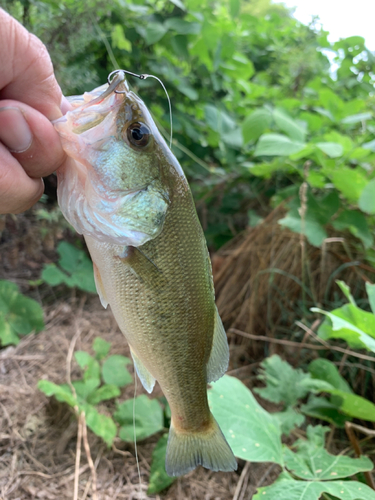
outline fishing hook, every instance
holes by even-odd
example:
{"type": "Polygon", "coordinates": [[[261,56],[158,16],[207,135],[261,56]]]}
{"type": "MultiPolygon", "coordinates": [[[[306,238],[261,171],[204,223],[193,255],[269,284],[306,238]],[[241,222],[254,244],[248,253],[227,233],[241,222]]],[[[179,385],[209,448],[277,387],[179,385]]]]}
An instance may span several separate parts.
{"type": "MultiPolygon", "coordinates": [[[[124,73],[125,73],[140,79],[142,80],[146,79],[149,75],[145,74],[136,74],[127,70],[119,69],[113,71],[108,75],[107,79],[109,86],[113,82],[113,78],[110,78],[114,75],[116,75],[121,72],[124,73]]],[[[114,92],[118,94],[122,94],[126,93],[126,91],[122,91],[114,90],[114,92]]]]}

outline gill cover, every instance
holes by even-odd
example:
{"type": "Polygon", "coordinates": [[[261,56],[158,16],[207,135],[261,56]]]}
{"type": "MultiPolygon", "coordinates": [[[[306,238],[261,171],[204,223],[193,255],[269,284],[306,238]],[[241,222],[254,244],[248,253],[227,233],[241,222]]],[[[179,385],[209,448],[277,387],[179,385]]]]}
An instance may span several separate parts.
{"type": "Polygon", "coordinates": [[[77,232],[103,242],[121,245],[139,246],[159,235],[162,230],[169,203],[169,194],[161,181],[157,158],[155,154],[156,138],[161,138],[147,109],[140,98],[129,90],[123,74],[119,73],[113,80],[110,86],[103,85],[82,96],[75,96],[69,99],[73,109],[63,117],[55,121],[54,125],[61,138],[64,149],[71,158],[57,173],[58,179],[58,201],[63,214],[77,232]],[[115,93],[119,89],[122,93],[115,93]]]}

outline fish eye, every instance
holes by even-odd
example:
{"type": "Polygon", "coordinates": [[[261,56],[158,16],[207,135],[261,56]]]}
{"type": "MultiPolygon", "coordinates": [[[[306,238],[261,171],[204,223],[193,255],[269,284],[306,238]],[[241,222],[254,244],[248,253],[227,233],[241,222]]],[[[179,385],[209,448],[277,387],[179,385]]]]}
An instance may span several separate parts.
{"type": "Polygon", "coordinates": [[[127,138],[131,144],[137,147],[144,147],[148,145],[151,137],[150,129],[143,123],[136,122],[132,124],[127,128],[127,138]]]}

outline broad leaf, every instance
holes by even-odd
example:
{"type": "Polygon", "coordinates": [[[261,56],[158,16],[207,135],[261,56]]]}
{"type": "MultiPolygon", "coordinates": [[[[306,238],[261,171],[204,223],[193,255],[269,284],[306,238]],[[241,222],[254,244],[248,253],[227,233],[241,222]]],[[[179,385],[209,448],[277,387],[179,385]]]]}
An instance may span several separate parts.
{"type": "Polygon", "coordinates": [[[65,385],[61,386],[47,380],[40,380],[37,385],[38,389],[42,391],[45,395],[49,397],[54,396],[58,401],[67,403],[72,407],[78,405],[78,401],[73,395],[69,387],[70,386],[65,385]]]}
{"type": "Polygon", "coordinates": [[[276,481],[270,486],[259,488],[257,494],[253,496],[253,500],[320,500],[322,494],[327,493],[341,500],[375,500],[375,492],[365,484],[355,481],[312,481],[308,482],[295,480],[287,473],[282,473],[276,481]]]}
{"type": "Polygon", "coordinates": [[[352,394],[353,392],[349,385],[346,381],[340,374],[337,368],[333,363],[328,360],[321,358],[314,360],[309,364],[308,369],[313,378],[323,380],[327,382],[335,388],[347,393],[352,394]]]}
{"type": "Polygon", "coordinates": [[[288,436],[292,430],[296,427],[300,427],[304,422],[305,418],[303,414],[299,413],[290,406],[283,411],[274,413],[272,415],[279,420],[282,434],[288,436]]]}
{"type": "Polygon", "coordinates": [[[325,340],[329,338],[341,338],[345,340],[351,348],[365,348],[375,353],[375,318],[374,314],[362,310],[351,304],[347,304],[330,312],[317,308],[312,308],[311,311],[318,312],[327,316],[331,322],[325,320],[318,331],[318,335],[325,340]]]}
{"type": "Polygon", "coordinates": [[[294,369],[290,364],[283,360],[278,355],[274,355],[262,361],[261,366],[260,375],[257,377],[266,384],[266,388],[257,388],[253,390],[266,400],[276,403],[282,403],[286,406],[292,406],[300,399],[306,396],[310,390],[300,383],[310,378],[310,374],[304,372],[300,369],[294,369]]]}
{"type": "Polygon", "coordinates": [[[19,340],[19,335],[25,335],[33,331],[38,332],[44,328],[43,311],[39,303],[32,299],[25,296],[19,292],[17,285],[8,281],[0,280],[0,345],[18,344],[19,340]]]}
{"type": "Polygon", "coordinates": [[[93,349],[96,355],[96,360],[100,360],[104,358],[108,355],[111,345],[111,344],[100,337],[96,337],[93,343],[93,349]]]}
{"type": "Polygon", "coordinates": [[[308,425],[307,430],[307,440],[298,440],[294,445],[296,452],[291,451],[288,447],[284,447],[284,459],[286,468],[295,476],[301,479],[308,480],[328,480],[344,478],[355,474],[362,471],[373,470],[373,464],[369,458],[363,457],[355,459],[341,455],[335,456],[328,453],[324,447],[324,435],[330,429],[327,427],[319,426],[313,427],[308,425]]]}
{"type": "Polygon", "coordinates": [[[245,460],[256,462],[268,461],[283,464],[281,444],[281,431],[278,421],[258,404],[251,392],[236,378],[224,375],[221,379],[214,383],[208,392],[209,404],[212,411],[235,455],[245,460]]]}
{"type": "Polygon", "coordinates": [[[106,384],[94,391],[90,394],[87,400],[90,404],[96,405],[102,401],[111,399],[120,396],[121,392],[119,388],[115,385],[112,385],[106,384]]]}
{"type": "Polygon", "coordinates": [[[375,214],[375,179],[372,179],[364,188],[360,196],[358,203],[359,208],[363,211],[369,214],[375,214]]]}
{"type": "Polygon", "coordinates": [[[265,134],[260,137],[255,150],[254,156],[288,156],[297,152],[301,150],[305,147],[304,143],[298,141],[292,140],[288,137],[280,134],[265,134]]]}
{"type": "Polygon", "coordinates": [[[366,248],[370,248],[373,244],[374,239],[369,227],[366,219],[364,215],[358,211],[352,210],[345,210],[332,222],[332,226],[336,229],[341,231],[345,230],[349,230],[354,236],[360,239],[366,248]]]}
{"type": "Polygon", "coordinates": [[[134,425],[133,424],[133,399],[128,400],[118,405],[117,411],[113,414],[114,418],[121,426],[119,434],[120,438],[126,441],[134,442],[134,427],[135,425],[135,434],[137,440],[142,440],[160,431],[164,428],[163,415],[163,411],[159,403],[156,399],[149,399],[146,395],[142,395],[135,398],[135,416],[134,425]]]}
{"type": "Polygon", "coordinates": [[[320,142],[315,144],[317,147],[331,158],[335,158],[339,157],[343,155],[343,146],[337,143],[325,142],[320,142]]]}
{"type": "Polygon", "coordinates": [[[303,126],[290,117],[287,113],[279,109],[275,109],[273,113],[273,117],[278,128],[283,132],[288,135],[291,139],[297,141],[298,143],[302,143],[305,141],[306,131],[303,126]]]}
{"type": "Polygon", "coordinates": [[[131,363],[130,359],[121,355],[112,355],[106,359],[103,363],[102,368],[102,375],[103,379],[106,384],[112,384],[121,387],[131,383],[133,379],[126,367],[127,365],[131,363]]]}
{"type": "Polygon", "coordinates": [[[345,422],[349,419],[344,414],[340,412],[339,406],[331,402],[326,398],[322,397],[318,397],[311,395],[308,400],[308,402],[300,407],[300,411],[304,414],[309,416],[313,418],[320,419],[328,422],[338,427],[345,427],[345,422]]]}
{"type": "Polygon", "coordinates": [[[242,125],[242,131],[244,143],[246,144],[251,141],[257,140],[262,134],[269,126],[271,124],[272,118],[271,112],[263,108],[255,111],[248,116],[244,121],[242,125]]]}
{"type": "Polygon", "coordinates": [[[177,478],[171,477],[166,473],[165,466],[166,453],[168,438],[168,434],[165,434],[160,438],[155,447],[152,453],[152,457],[149,481],[149,486],[147,492],[150,496],[151,495],[158,493],[172,484],[177,478]]]}
{"type": "Polygon", "coordinates": [[[117,432],[117,428],[114,422],[111,417],[99,413],[97,409],[93,405],[86,404],[82,408],[85,412],[86,424],[96,435],[100,437],[105,441],[108,446],[111,446],[113,442],[117,432]]]}

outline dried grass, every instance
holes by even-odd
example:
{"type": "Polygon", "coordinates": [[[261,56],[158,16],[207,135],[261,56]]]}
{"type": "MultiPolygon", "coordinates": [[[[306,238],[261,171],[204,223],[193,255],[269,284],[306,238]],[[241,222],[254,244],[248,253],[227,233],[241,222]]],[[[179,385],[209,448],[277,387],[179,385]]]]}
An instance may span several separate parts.
{"type": "MultiPolygon", "coordinates": [[[[369,277],[374,277],[374,270],[357,261],[356,251],[349,239],[336,237],[328,238],[321,249],[312,246],[305,242],[302,252],[300,235],[281,227],[278,222],[286,213],[280,205],[271,212],[263,222],[254,228],[250,228],[220,250],[214,258],[214,275],[217,303],[219,311],[227,330],[236,329],[256,335],[272,337],[286,337],[302,341],[302,331],[293,325],[302,318],[314,319],[308,308],[318,304],[328,307],[338,298],[343,298],[335,284],[335,279],[343,279],[352,289],[353,293],[365,296],[365,281],[370,281],[369,277]]],[[[248,353],[252,359],[264,356],[263,347],[259,347],[260,343],[247,343],[248,353]]],[[[242,346],[244,341],[239,341],[242,346]]]]}

